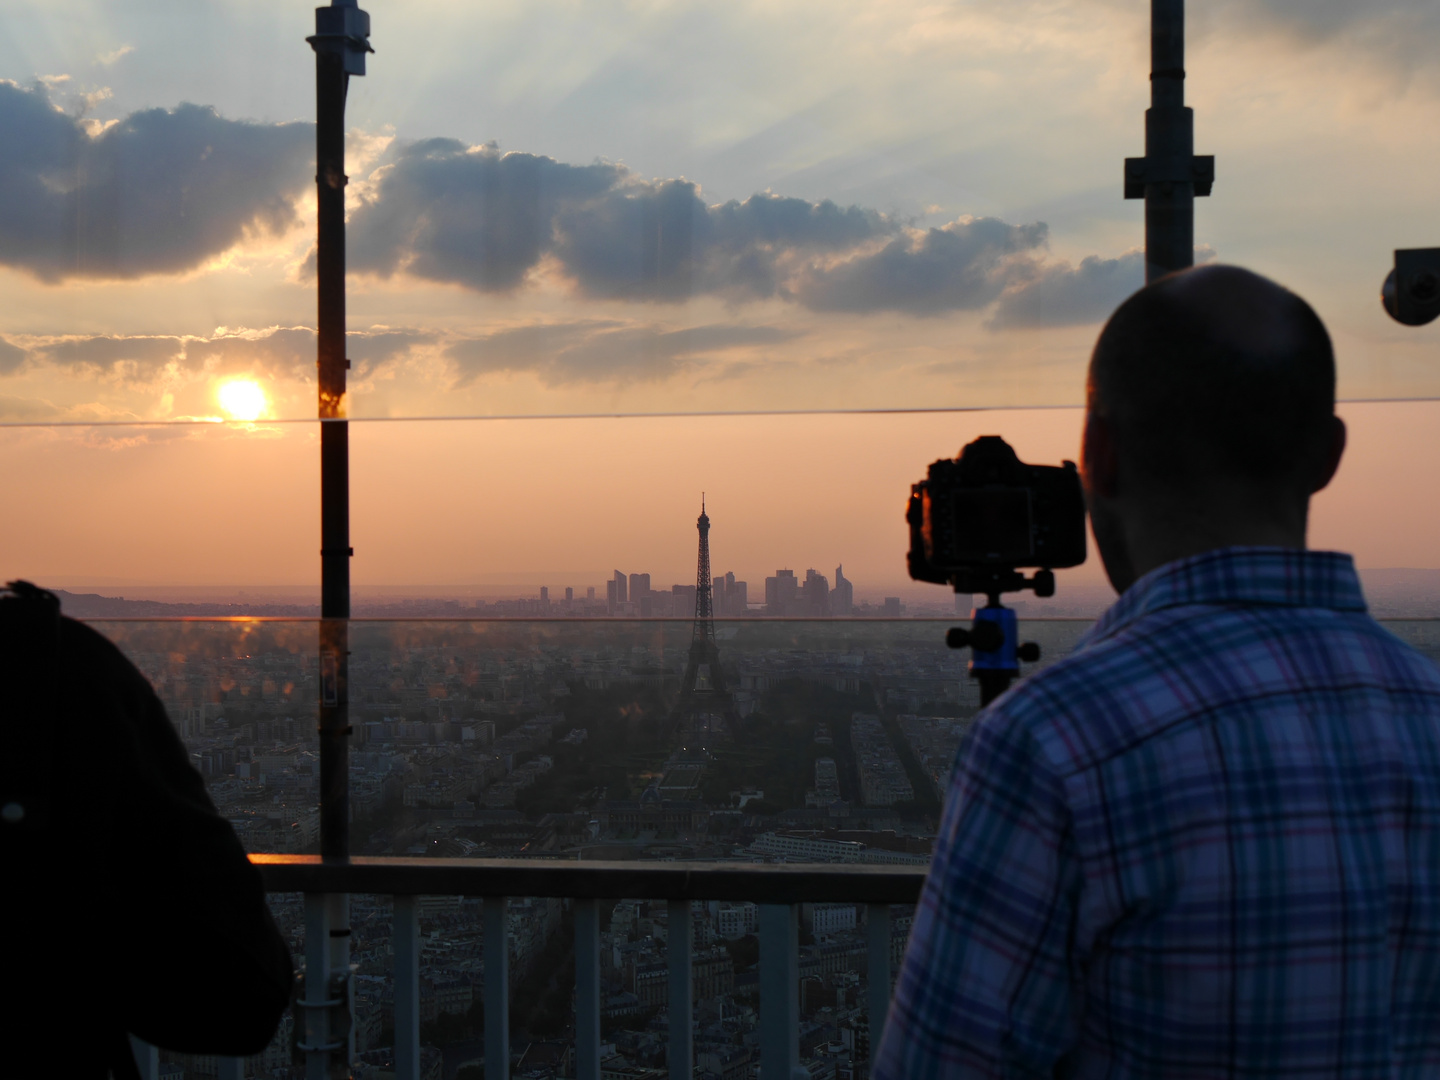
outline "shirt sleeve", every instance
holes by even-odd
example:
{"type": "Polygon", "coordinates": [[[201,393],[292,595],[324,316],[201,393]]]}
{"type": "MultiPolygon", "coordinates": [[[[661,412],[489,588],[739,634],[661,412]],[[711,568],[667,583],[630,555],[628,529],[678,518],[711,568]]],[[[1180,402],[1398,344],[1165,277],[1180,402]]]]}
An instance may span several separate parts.
{"type": "Polygon", "coordinates": [[[1082,877],[1061,782],[1026,728],[1002,711],[984,716],[961,753],[947,799],[932,864],[917,911],[873,1073],[878,1080],[921,1080],[932,1077],[1052,1077],[1079,1039],[1081,1006],[1079,966],[1070,946],[1082,877]]]}

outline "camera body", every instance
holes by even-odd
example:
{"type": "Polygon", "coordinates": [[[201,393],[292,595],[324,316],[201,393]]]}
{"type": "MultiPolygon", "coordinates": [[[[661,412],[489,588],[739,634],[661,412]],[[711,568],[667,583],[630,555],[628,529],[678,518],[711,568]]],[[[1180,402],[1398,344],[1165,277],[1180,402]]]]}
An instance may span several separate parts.
{"type": "Polygon", "coordinates": [[[1077,566],[1086,560],[1085,504],[1077,467],[1068,460],[1058,467],[1023,464],[1011,447],[1000,436],[982,436],[963,448],[958,458],[937,460],[929,468],[926,480],[913,485],[906,516],[910,527],[909,573],[915,580],[951,585],[956,592],[983,593],[997,603],[999,594],[1033,587],[1039,596],[1054,595],[1054,569],[1077,566]],[[1020,568],[1036,568],[1039,572],[1027,580],[1020,568]]]}

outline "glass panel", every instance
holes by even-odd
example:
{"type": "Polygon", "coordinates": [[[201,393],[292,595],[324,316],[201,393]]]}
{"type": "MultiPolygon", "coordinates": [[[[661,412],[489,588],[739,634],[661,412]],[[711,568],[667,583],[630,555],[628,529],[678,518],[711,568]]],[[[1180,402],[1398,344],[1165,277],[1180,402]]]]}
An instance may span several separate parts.
{"type": "MultiPolygon", "coordinates": [[[[430,3],[373,11],[374,54],[348,91],[349,255],[353,416],[412,416],[1078,404],[1086,355],[1101,319],[1141,281],[1142,206],[1122,198],[1122,159],[1142,153],[1148,87],[1144,6],[1036,11],[1029,5],[825,5],[430,3]]],[[[238,416],[303,418],[314,415],[314,110],[311,6],[273,3],[117,4],[67,0],[14,5],[0,60],[12,196],[0,221],[0,420],[238,416]]],[[[1393,248],[1422,246],[1432,206],[1428,91],[1401,92],[1426,39],[1298,5],[1193,11],[1186,66],[1200,152],[1218,154],[1215,193],[1196,204],[1197,256],[1255,265],[1310,298],[1332,326],[1341,355],[1341,394],[1352,399],[1440,395],[1431,331],[1392,325],[1377,301],[1393,248]]]]}
{"type": "MultiPolygon", "coordinates": [[[[351,426],[354,613],[373,617],[454,613],[479,600],[537,598],[543,586],[557,602],[570,586],[582,600],[592,587],[601,601],[615,570],[648,574],[655,590],[695,582],[698,503],[706,498],[713,572],[748,582],[750,603],[765,604],[765,580],[787,566],[802,584],[810,567],[838,586],[837,569],[853,586],[858,610],[879,614],[892,596],[911,614],[949,615],[956,607],[944,589],[908,580],[903,500],[930,463],[982,434],[1003,434],[1025,461],[1052,464],[1077,455],[1081,414],[1077,409],[917,415],[607,419],[358,424],[351,426]]],[[[13,429],[0,431],[0,498],[12,512],[0,539],[4,574],[80,594],[193,606],[154,608],[98,604],[73,609],[80,615],[227,614],[313,616],[318,614],[318,439],[315,425],[260,425],[13,429]]],[[[1440,402],[1344,405],[1351,433],[1346,458],[1334,483],[1313,501],[1311,544],[1355,553],[1377,611],[1391,616],[1440,613],[1434,537],[1440,529],[1440,477],[1417,467],[1440,425],[1440,402]]],[[[1055,598],[1016,597],[1023,614],[1094,616],[1114,599],[1093,550],[1085,566],[1060,572],[1055,598]]]]}
{"type": "MultiPolygon", "coordinates": [[[[525,855],[925,863],[958,742],[979,707],[978,687],[966,674],[967,653],[945,647],[946,620],[835,617],[827,620],[722,618],[715,624],[721,671],[701,670],[699,679],[726,692],[682,699],[693,622],[576,617],[356,621],[351,627],[351,798],[355,854],[473,856],[525,855]]],[[[117,643],[151,679],[220,806],[252,850],[317,850],[316,623],[302,620],[99,621],[91,623],[117,643]]],[[[1020,635],[1041,645],[1040,667],[1068,654],[1090,623],[1087,619],[1024,619],[1020,635]]],[[[1390,629],[1432,657],[1440,657],[1440,620],[1387,620],[1390,629]]]]}

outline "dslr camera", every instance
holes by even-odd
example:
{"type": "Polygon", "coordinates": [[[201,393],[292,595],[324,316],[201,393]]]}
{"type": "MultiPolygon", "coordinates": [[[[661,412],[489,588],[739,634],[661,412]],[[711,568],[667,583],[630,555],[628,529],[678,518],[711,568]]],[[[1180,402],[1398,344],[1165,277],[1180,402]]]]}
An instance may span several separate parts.
{"type": "Polygon", "coordinates": [[[951,586],[957,593],[986,594],[989,604],[973,612],[973,627],[950,629],[945,641],[953,648],[971,647],[970,675],[980,681],[982,706],[995,699],[1019,673],[1019,661],[1035,662],[1041,657],[1038,643],[1018,643],[1017,613],[1000,605],[1001,594],[1031,588],[1041,598],[1055,594],[1054,569],[1077,566],[1086,560],[1085,505],[1077,468],[1071,461],[1055,467],[1024,464],[1000,436],[982,436],[963,448],[958,458],[933,462],[925,480],[913,485],[906,513],[910,534],[908,568],[912,579],[951,586]],[[1021,571],[1034,567],[1031,578],[1021,571]]]}
{"type": "Polygon", "coordinates": [[[996,604],[1001,593],[1033,588],[1039,597],[1054,595],[1054,569],[1077,566],[1086,560],[1085,504],[1076,465],[1068,460],[1058,467],[1023,464],[1011,447],[1000,436],[982,436],[963,448],[958,458],[937,460],[929,467],[927,479],[913,485],[906,516],[910,527],[909,574],[916,580],[951,585],[957,592],[984,593],[996,604]],[[1019,570],[1036,567],[1038,572],[1028,580],[1019,570]]]}

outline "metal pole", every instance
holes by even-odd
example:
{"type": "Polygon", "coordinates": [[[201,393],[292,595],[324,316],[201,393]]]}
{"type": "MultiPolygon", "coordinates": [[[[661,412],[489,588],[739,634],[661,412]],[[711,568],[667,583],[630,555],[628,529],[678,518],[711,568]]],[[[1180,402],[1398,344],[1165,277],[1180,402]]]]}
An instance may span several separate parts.
{"type": "Polygon", "coordinates": [[[1125,159],[1125,197],[1145,199],[1146,283],[1194,264],[1194,197],[1210,195],[1214,177],[1214,157],[1194,155],[1193,110],[1184,105],[1184,0],[1151,0],[1152,29],[1151,106],[1146,113],[1146,157],[1125,159]]]}
{"type": "Polygon", "coordinates": [[[343,49],[325,48],[316,40],[318,243],[318,411],[321,422],[321,525],[322,591],[320,641],[320,700],[319,704],[321,853],[327,859],[348,859],[348,620],[350,615],[348,425],[345,421],[346,373],[345,343],[344,114],[347,81],[343,49]]]}
{"type": "MultiPolygon", "coordinates": [[[[318,314],[317,325],[318,410],[321,450],[321,619],[319,639],[320,848],[325,861],[349,861],[348,736],[348,622],[350,613],[349,465],[346,414],[345,208],[344,115],[349,76],[365,74],[370,18],[351,0],[333,0],[329,7],[316,8],[316,34],[308,39],[316,56],[316,141],[318,314]]],[[[313,1079],[349,1076],[354,1039],[350,1018],[349,911],[348,895],[315,898],[315,911],[307,929],[307,1000],[329,1002],[329,1018],[315,1005],[310,1011],[317,1033],[311,1035],[306,1073],[313,1079]]]]}

